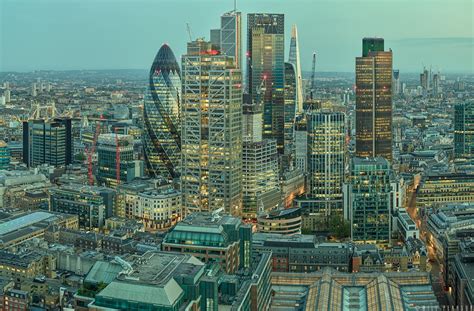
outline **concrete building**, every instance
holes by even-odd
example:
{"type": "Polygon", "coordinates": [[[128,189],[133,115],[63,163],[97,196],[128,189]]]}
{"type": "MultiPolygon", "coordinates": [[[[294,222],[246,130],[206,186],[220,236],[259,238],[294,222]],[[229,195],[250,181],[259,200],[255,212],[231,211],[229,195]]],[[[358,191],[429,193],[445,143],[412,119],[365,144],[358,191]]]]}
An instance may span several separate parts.
{"type": "Polygon", "coordinates": [[[15,247],[33,239],[44,237],[48,229],[54,226],[55,227],[70,229],[78,229],[79,225],[77,215],[71,215],[46,212],[33,212],[28,214],[12,215],[4,214],[5,218],[0,221],[0,249],[6,249],[11,247],[15,247]]]}
{"type": "Polygon", "coordinates": [[[254,252],[271,251],[272,257],[272,271],[277,272],[288,272],[309,273],[321,270],[325,267],[331,267],[338,271],[349,272],[351,263],[352,249],[351,245],[346,243],[334,243],[318,242],[313,235],[293,235],[291,236],[279,234],[257,233],[253,234],[252,247],[254,252]]]}
{"type": "Polygon", "coordinates": [[[115,203],[115,191],[108,188],[80,185],[65,185],[60,187],[50,189],[50,204],[49,209],[51,211],[69,214],[78,215],[79,219],[79,227],[88,230],[97,230],[104,226],[106,218],[112,217],[115,203]]]}
{"type": "Polygon", "coordinates": [[[264,233],[276,233],[288,235],[301,234],[301,224],[302,222],[301,209],[297,208],[289,208],[285,209],[281,209],[273,210],[267,213],[263,213],[257,216],[257,231],[264,233]]]}
{"type": "Polygon", "coordinates": [[[56,261],[53,255],[47,255],[36,252],[30,252],[23,254],[16,254],[4,251],[0,251],[0,275],[3,277],[23,279],[31,279],[41,275],[54,278],[56,274],[56,261]]]}
{"type": "Polygon", "coordinates": [[[242,89],[241,72],[236,67],[233,57],[223,55],[211,48],[211,43],[200,40],[188,43],[187,54],[182,56],[182,83],[183,87],[182,98],[182,160],[181,189],[183,197],[182,202],[187,212],[204,211],[213,211],[223,207],[229,214],[240,215],[242,211],[242,89]]]}
{"type": "Polygon", "coordinates": [[[37,170],[23,171],[9,170],[11,171],[0,171],[0,208],[20,208],[25,210],[46,209],[48,204],[43,199],[37,200],[35,199],[36,195],[31,196],[28,194],[41,194],[41,198],[44,198],[44,194],[47,194],[47,191],[52,185],[49,179],[44,174],[40,174],[37,170]]]}
{"type": "Polygon", "coordinates": [[[182,219],[183,213],[181,203],[181,193],[170,186],[156,189],[139,192],[134,199],[127,207],[128,212],[127,217],[137,220],[142,221],[145,227],[145,230],[161,230],[168,229],[182,219]]]}
{"type": "Polygon", "coordinates": [[[251,254],[251,227],[247,225],[243,225],[240,219],[228,215],[221,216],[215,212],[213,213],[194,213],[189,215],[175,226],[166,236],[162,244],[162,250],[184,253],[193,255],[207,263],[216,263],[220,265],[223,271],[227,273],[234,273],[241,267],[249,265],[251,254]]]}
{"type": "Polygon", "coordinates": [[[460,245],[460,253],[455,256],[452,274],[452,296],[456,306],[463,308],[468,308],[474,306],[474,239],[471,238],[462,242],[460,245]]]}
{"type": "Polygon", "coordinates": [[[423,209],[432,207],[438,205],[452,203],[467,203],[474,202],[474,174],[456,173],[430,173],[423,178],[417,191],[416,202],[417,208],[423,209]]]}
{"type": "Polygon", "coordinates": [[[314,231],[318,231],[328,230],[331,217],[340,217],[342,220],[343,212],[343,198],[342,187],[345,178],[346,156],[346,127],[345,114],[340,112],[334,112],[327,110],[319,110],[307,114],[307,131],[308,135],[307,139],[308,145],[307,163],[308,167],[307,186],[305,201],[306,204],[298,206],[304,207],[302,210],[306,222],[310,225],[305,228],[314,231]]]}

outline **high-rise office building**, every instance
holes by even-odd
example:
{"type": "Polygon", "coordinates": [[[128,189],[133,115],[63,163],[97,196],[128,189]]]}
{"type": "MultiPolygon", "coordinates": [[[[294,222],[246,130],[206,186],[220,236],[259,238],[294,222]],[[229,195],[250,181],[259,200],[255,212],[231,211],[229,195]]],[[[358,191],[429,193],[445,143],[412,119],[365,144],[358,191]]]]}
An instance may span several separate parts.
{"type": "Polygon", "coordinates": [[[109,187],[114,187],[121,182],[131,182],[132,180],[143,176],[143,161],[134,160],[134,146],[133,137],[129,135],[113,134],[102,134],[98,137],[97,144],[98,161],[97,170],[97,180],[100,185],[105,185],[109,187]],[[117,182],[117,176],[119,180],[117,182]]]}
{"type": "Polygon", "coordinates": [[[307,174],[307,160],[308,156],[307,152],[308,148],[308,140],[307,121],[305,115],[301,115],[296,118],[295,123],[295,167],[300,169],[303,174],[307,174]]]}
{"type": "Polygon", "coordinates": [[[283,155],[284,147],[284,73],[285,69],[284,64],[284,14],[256,14],[248,14],[247,30],[248,48],[248,62],[247,66],[249,94],[255,102],[262,101],[264,111],[263,134],[264,138],[276,139],[279,153],[283,155]]]}
{"type": "Polygon", "coordinates": [[[292,63],[285,62],[285,74],[284,97],[284,147],[285,158],[287,158],[290,162],[294,156],[294,128],[297,109],[297,76],[296,72],[295,67],[292,63]]]}
{"type": "Polygon", "coordinates": [[[317,199],[326,202],[333,207],[337,205],[342,213],[342,185],[344,181],[346,151],[345,135],[346,131],[345,116],[343,112],[334,112],[326,110],[319,110],[321,111],[312,112],[307,115],[308,143],[308,194],[317,199]]]}
{"type": "Polygon", "coordinates": [[[423,71],[420,75],[420,84],[422,88],[425,95],[427,94],[430,88],[430,73],[425,67],[423,71]]]}
{"type": "Polygon", "coordinates": [[[8,168],[10,164],[10,153],[7,144],[2,140],[0,140],[0,170],[7,169],[9,169],[8,168]]]}
{"type": "Polygon", "coordinates": [[[225,13],[221,16],[221,27],[217,29],[210,29],[210,40],[213,49],[220,51],[220,53],[224,54],[228,56],[234,57],[235,63],[236,68],[240,69],[241,67],[241,13],[234,10],[229,12],[225,13]]]}
{"type": "Polygon", "coordinates": [[[38,165],[45,164],[56,166],[65,166],[72,163],[73,150],[72,147],[72,130],[71,119],[63,118],[65,119],[41,120],[31,120],[23,122],[23,162],[30,167],[34,167],[38,165]]]}
{"type": "Polygon", "coordinates": [[[278,183],[278,155],[275,140],[267,139],[262,139],[262,105],[247,102],[243,106],[243,142],[242,165],[242,192],[243,190],[242,217],[256,219],[259,212],[263,212],[277,207],[280,201],[280,193],[278,183]]]}
{"type": "Polygon", "coordinates": [[[400,74],[399,70],[397,69],[395,70],[393,70],[392,83],[392,94],[395,95],[399,95],[401,91],[400,74]]]}
{"type": "Polygon", "coordinates": [[[435,74],[433,74],[432,83],[432,92],[433,96],[438,96],[441,92],[441,77],[439,72],[435,74]]]}
{"type": "Polygon", "coordinates": [[[454,114],[454,154],[456,158],[470,157],[474,157],[474,101],[466,102],[455,105],[454,114]]]}
{"type": "Polygon", "coordinates": [[[335,217],[339,217],[342,222],[343,212],[343,197],[342,188],[345,175],[346,153],[345,132],[346,134],[345,114],[341,112],[335,112],[328,110],[318,110],[316,111],[307,113],[306,117],[307,141],[307,185],[306,196],[297,199],[297,206],[301,207],[303,218],[303,227],[312,231],[329,231],[335,229],[330,227],[331,220],[335,217]]]}
{"type": "Polygon", "coordinates": [[[356,57],[356,155],[359,157],[372,157],[381,156],[390,161],[392,160],[392,51],[384,51],[384,40],[381,38],[363,38],[363,52],[362,57],[356,57]]]}
{"type": "Polygon", "coordinates": [[[225,54],[228,56],[234,57],[235,66],[238,70],[242,68],[241,61],[242,56],[241,31],[241,12],[231,11],[226,13],[221,16],[220,41],[220,47],[221,53],[225,54]]]}
{"type": "Polygon", "coordinates": [[[345,215],[351,222],[351,237],[353,241],[365,243],[375,243],[384,246],[389,245],[391,240],[391,174],[390,163],[385,159],[381,157],[371,158],[356,158],[352,159],[350,167],[350,175],[348,183],[344,186],[344,205],[345,215]]]}
{"type": "Polygon", "coordinates": [[[303,110],[303,103],[304,99],[303,88],[303,82],[301,70],[300,56],[299,47],[298,35],[297,26],[293,25],[292,27],[290,44],[289,55],[289,62],[293,64],[295,68],[296,74],[296,82],[297,86],[296,88],[296,92],[297,112],[302,114],[303,110]]]}
{"type": "Polygon", "coordinates": [[[35,83],[33,83],[31,87],[31,96],[36,97],[37,95],[37,84],[35,83]]]}
{"type": "Polygon", "coordinates": [[[11,93],[10,89],[7,88],[4,92],[5,101],[6,103],[10,103],[11,99],[11,93]]]}
{"type": "Polygon", "coordinates": [[[157,53],[149,73],[149,82],[150,94],[146,95],[144,107],[144,124],[143,139],[146,168],[148,175],[153,177],[162,176],[168,178],[175,178],[179,176],[181,140],[180,115],[181,87],[180,69],[173,53],[168,45],[164,44],[157,53]]]}
{"type": "Polygon", "coordinates": [[[183,206],[187,212],[202,211],[212,211],[223,207],[227,212],[240,215],[242,203],[242,91],[241,71],[235,68],[234,58],[220,53],[212,49],[211,43],[199,39],[188,44],[187,54],[182,56],[182,82],[183,86],[182,99],[182,164],[181,187],[183,198],[183,206]]]}

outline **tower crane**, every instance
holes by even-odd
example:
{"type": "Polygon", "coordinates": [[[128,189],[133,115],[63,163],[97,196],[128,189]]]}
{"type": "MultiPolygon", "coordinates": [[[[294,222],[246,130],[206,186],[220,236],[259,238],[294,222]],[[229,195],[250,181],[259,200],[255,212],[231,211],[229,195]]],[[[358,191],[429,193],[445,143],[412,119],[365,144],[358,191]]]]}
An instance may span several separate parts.
{"type": "Polygon", "coordinates": [[[313,100],[314,93],[315,87],[315,75],[316,57],[316,52],[313,52],[312,66],[311,83],[310,96],[310,100],[313,100]]]}
{"type": "Polygon", "coordinates": [[[191,42],[193,41],[191,28],[189,23],[186,23],[186,26],[188,34],[190,41],[191,42]]]}
{"type": "Polygon", "coordinates": [[[117,128],[115,128],[115,134],[116,152],[116,179],[117,187],[120,183],[120,152],[118,136],[117,128]]]}
{"type": "Polygon", "coordinates": [[[89,185],[93,185],[94,180],[93,179],[92,160],[92,155],[94,154],[96,147],[97,140],[100,133],[101,123],[102,119],[103,121],[104,119],[103,115],[100,115],[100,119],[97,124],[93,139],[92,145],[87,154],[88,168],[88,175],[89,185]]]}

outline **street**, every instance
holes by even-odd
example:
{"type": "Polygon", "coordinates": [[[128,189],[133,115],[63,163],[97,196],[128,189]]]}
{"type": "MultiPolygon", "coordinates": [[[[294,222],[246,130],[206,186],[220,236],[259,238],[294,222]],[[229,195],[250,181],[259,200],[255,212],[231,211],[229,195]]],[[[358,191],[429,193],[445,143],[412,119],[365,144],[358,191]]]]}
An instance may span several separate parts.
{"type": "Polygon", "coordinates": [[[426,229],[421,220],[418,212],[416,206],[416,191],[411,189],[407,191],[408,199],[406,208],[407,212],[414,221],[416,225],[420,232],[420,239],[426,243],[427,254],[429,259],[429,264],[431,267],[430,274],[431,272],[433,290],[441,306],[448,306],[449,302],[447,294],[444,290],[444,285],[440,264],[435,254],[434,248],[426,242],[426,229]]]}

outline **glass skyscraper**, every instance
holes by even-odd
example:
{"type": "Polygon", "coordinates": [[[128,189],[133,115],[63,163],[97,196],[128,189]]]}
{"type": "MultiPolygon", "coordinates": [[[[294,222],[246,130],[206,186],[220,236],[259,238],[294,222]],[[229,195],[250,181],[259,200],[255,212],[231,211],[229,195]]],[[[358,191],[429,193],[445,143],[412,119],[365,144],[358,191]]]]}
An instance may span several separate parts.
{"type": "Polygon", "coordinates": [[[295,137],[294,133],[296,113],[297,109],[297,78],[295,66],[291,63],[285,61],[285,76],[284,99],[284,144],[285,148],[284,152],[286,157],[291,161],[294,160],[294,143],[295,137]]]}
{"type": "Polygon", "coordinates": [[[48,164],[54,166],[65,166],[72,163],[73,150],[72,149],[72,128],[71,119],[63,118],[65,119],[41,120],[31,120],[23,122],[23,162],[29,167],[34,167],[43,164],[48,164]]]}
{"type": "Polygon", "coordinates": [[[199,39],[188,44],[187,54],[182,56],[182,81],[183,85],[182,120],[182,164],[181,187],[183,205],[187,212],[202,211],[211,211],[223,208],[228,212],[237,215],[241,215],[242,199],[242,85],[240,70],[235,69],[234,58],[224,55],[213,49],[211,43],[199,39]]]}
{"type": "Polygon", "coordinates": [[[292,27],[289,54],[289,62],[295,66],[296,78],[297,89],[296,90],[297,112],[302,113],[303,111],[303,102],[304,98],[303,91],[303,82],[302,78],[300,58],[299,47],[298,35],[297,26],[293,25],[292,27]]]}
{"type": "Polygon", "coordinates": [[[381,38],[363,38],[363,56],[356,58],[356,155],[359,157],[372,157],[381,156],[390,161],[392,160],[392,51],[384,51],[384,40],[381,38]]]}
{"type": "Polygon", "coordinates": [[[465,158],[474,157],[474,101],[462,103],[455,105],[454,116],[454,151],[455,157],[460,158],[465,158]]]}
{"type": "Polygon", "coordinates": [[[350,167],[350,174],[349,181],[344,191],[345,208],[351,221],[351,237],[354,242],[371,243],[375,243],[382,246],[386,246],[390,245],[391,235],[391,171],[389,162],[380,156],[375,158],[353,158],[350,167]]]}
{"type": "Polygon", "coordinates": [[[247,67],[248,75],[248,89],[253,101],[255,102],[262,101],[264,110],[263,134],[264,138],[276,139],[279,152],[282,154],[284,149],[284,73],[285,69],[284,60],[284,14],[275,14],[255,13],[248,15],[247,29],[248,49],[247,55],[248,59],[247,67]]]}
{"type": "Polygon", "coordinates": [[[180,106],[181,86],[180,69],[173,53],[168,45],[164,44],[157,53],[149,73],[149,85],[150,93],[145,97],[144,112],[144,126],[143,141],[147,174],[153,177],[162,176],[168,178],[175,178],[179,176],[181,142],[180,125],[180,106]]]}

